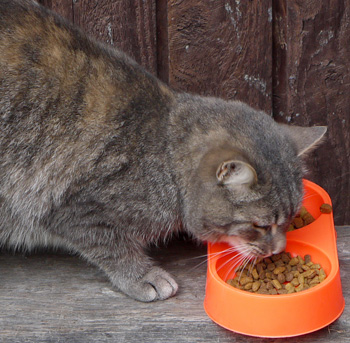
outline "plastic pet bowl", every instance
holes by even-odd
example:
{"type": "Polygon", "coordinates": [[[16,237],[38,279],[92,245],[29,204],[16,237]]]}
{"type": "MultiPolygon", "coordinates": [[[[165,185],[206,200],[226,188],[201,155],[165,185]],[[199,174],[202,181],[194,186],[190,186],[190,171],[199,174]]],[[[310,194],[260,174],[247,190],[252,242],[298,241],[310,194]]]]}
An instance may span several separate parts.
{"type": "Polygon", "coordinates": [[[205,311],[212,320],[221,326],[235,332],[252,336],[276,338],[296,336],[312,332],[327,326],[338,318],[344,309],[345,303],[342,292],[336,242],[336,233],[334,227],[333,214],[322,214],[319,209],[323,203],[331,204],[330,197],[323,189],[310,181],[304,180],[305,196],[304,205],[316,220],[312,223],[302,228],[287,233],[287,244],[285,251],[295,255],[303,256],[309,253],[313,262],[321,264],[327,275],[326,279],[315,287],[296,293],[281,295],[269,295],[255,294],[242,290],[237,289],[227,284],[226,281],[233,278],[235,274],[233,265],[229,263],[236,253],[228,255],[222,254],[229,246],[225,243],[208,244],[208,262],[206,293],[204,303],[205,311]]]}

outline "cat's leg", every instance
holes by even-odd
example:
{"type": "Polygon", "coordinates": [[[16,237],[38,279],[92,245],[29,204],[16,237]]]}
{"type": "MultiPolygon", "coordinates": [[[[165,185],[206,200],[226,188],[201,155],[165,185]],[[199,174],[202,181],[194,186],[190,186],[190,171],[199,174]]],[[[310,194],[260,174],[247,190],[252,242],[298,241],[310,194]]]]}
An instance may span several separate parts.
{"type": "Polygon", "coordinates": [[[139,243],[125,237],[117,237],[108,229],[99,228],[85,230],[84,234],[80,235],[80,239],[76,239],[79,230],[75,230],[75,237],[70,237],[69,241],[80,254],[88,260],[103,270],[108,276],[114,287],[137,300],[147,302],[166,299],[176,294],[178,288],[177,284],[171,275],[161,268],[154,265],[150,258],[145,254],[143,246],[139,243]]]}

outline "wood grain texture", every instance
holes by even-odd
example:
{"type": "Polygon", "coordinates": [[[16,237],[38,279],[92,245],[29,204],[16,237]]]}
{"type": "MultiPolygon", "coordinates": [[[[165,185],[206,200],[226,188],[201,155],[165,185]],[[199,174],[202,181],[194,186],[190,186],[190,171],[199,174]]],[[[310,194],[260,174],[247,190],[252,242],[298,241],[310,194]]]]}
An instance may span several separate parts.
{"type": "Polygon", "coordinates": [[[350,119],[349,115],[350,103],[350,64],[349,60],[350,50],[350,1],[331,0],[323,1],[293,1],[279,0],[274,2],[274,116],[276,120],[305,126],[318,125],[328,125],[327,138],[317,151],[311,154],[306,161],[310,171],[309,178],[319,184],[328,191],[333,201],[336,225],[350,223],[350,174],[350,119]]]}
{"type": "Polygon", "coordinates": [[[272,105],[271,93],[272,89],[272,1],[237,1],[231,0],[203,1],[199,0],[189,1],[168,1],[169,73],[169,82],[173,87],[186,91],[244,101],[253,106],[271,113],[272,105]]]}
{"type": "Polygon", "coordinates": [[[157,36],[157,76],[164,82],[168,84],[169,82],[169,52],[168,21],[168,4],[167,0],[158,0],[156,4],[156,14],[157,36]]]}
{"type": "Polygon", "coordinates": [[[155,0],[134,0],[136,1],[122,0],[115,1],[107,0],[76,0],[73,5],[74,15],[74,23],[82,27],[85,31],[99,39],[119,48],[132,57],[149,71],[156,74],[157,70],[157,59],[156,54],[157,50],[156,41],[156,4],[155,0]]]}
{"type": "MultiPolygon", "coordinates": [[[[60,253],[40,253],[28,255],[0,253],[0,273],[1,277],[0,290],[0,342],[9,343],[47,343],[65,342],[80,343],[92,342],[135,343],[194,342],[209,343],[216,342],[225,343],[244,342],[248,343],[275,342],[298,343],[326,343],[331,342],[344,343],[349,341],[350,327],[350,307],[346,306],[342,316],[332,324],[321,330],[304,336],[285,339],[263,339],[244,336],[225,330],[211,321],[203,309],[206,273],[205,258],[196,258],[206,253],[205,249],[184,241],[173,241],[168,248],[153,250],[153,255],[156,261],[174,275],[180,286],[178,294],[174,297],[165,301],[145,304],[130,299],[112,289],[104,274],[76,257],[60,253]]],[[[337,227],[338,246],[343,292],[347,305],[350,301],[350,227],[337,227]]]]}
{"type": "Polygon", "coordinates": [[[53,0],[40,0],[36,2],[38,2],[46,7],[51,9],[54,11],[67,19],[72,22],[73,20],[73,0],[59,0],[61,1],[53,0]]]}

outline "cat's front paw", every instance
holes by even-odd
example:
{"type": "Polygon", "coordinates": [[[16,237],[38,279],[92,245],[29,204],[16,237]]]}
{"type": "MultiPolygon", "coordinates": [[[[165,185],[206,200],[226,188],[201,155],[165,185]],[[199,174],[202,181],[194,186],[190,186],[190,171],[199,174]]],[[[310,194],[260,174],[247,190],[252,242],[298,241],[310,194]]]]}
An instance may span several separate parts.
{"type": "Polygon", "coordinates": [[[162,269],[158,267],[154,267],[139,280],[133,284],[127,292],[131,296],[137,300],[145,302],[149,302],[159,300],[164,300],[175,295],[178,289],[178,286],[174,279],[167,272],[162,269]]]}

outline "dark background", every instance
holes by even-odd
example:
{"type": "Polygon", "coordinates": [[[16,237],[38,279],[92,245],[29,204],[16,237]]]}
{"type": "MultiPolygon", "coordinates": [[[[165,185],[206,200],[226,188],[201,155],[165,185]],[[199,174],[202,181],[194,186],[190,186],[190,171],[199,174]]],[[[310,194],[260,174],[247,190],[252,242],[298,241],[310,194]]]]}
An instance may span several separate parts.
{"type": "Polygon", "coordinates": [[[328,125],[328,132],[324,144],[307,158],[309,173],[307,178],[317,183],[329,192],[333,202],[336,225],[350,224],[350,196],[349,168],[350,140],[349,107],[350,99],[350,0],[297,0],[293,1],[281,0],[118,0],[40,0],[39,2],[61,14],[97,38],[121,49],[130,55],[146,68],[175,89],[230,99],[241,100],[256,108],[264,110],[278,121],[305,126],[316,125],[328,125]]]}

